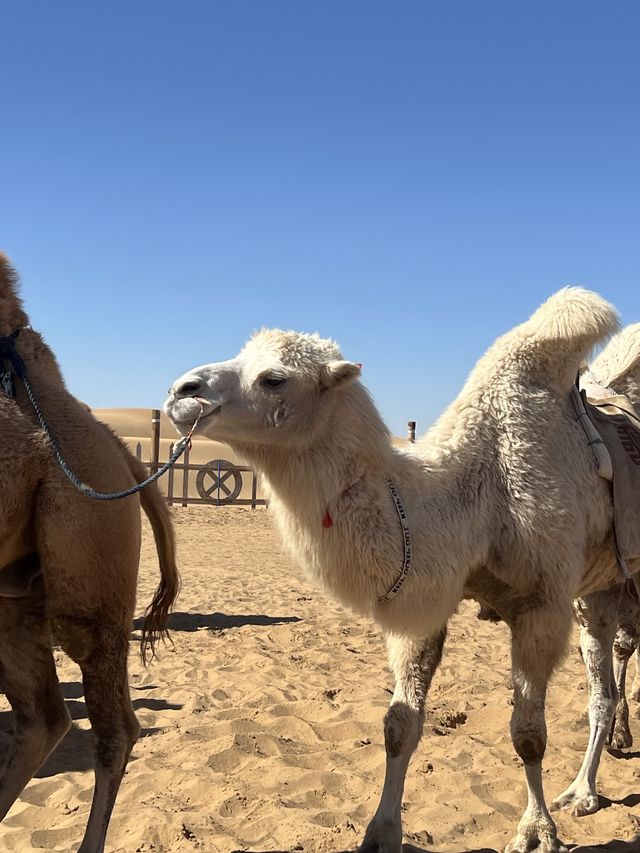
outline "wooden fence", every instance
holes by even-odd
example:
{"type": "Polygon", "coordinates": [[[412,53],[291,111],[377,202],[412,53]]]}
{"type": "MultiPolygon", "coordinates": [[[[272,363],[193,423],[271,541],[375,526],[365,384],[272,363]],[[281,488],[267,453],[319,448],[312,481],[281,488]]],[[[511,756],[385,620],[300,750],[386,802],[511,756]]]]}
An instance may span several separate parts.
{"type": "MultiPolygon", "coordinates": [[[[256,507],[266,505],[267,501],[257,496],[257,475],[251,467],[237,465],[224,459],[214,459],[204,464],[190,463],[190,451],[188,447],[180,461],[174,464],[159,484],[166,483],[166,495],[170,505],[179,504],[185,507],[191,504],[203,504],[217,506],[235,505],[256,507]],[[250,481],[250,497],[246,497],[247,489],[247,481],[250,481]],[[194,485],[197,497],[190,494],[194,485]],[[181,475],[176,478],[176,472],[181,475]]],[[[155,473],[162,463],[159,458],[160,452],[160,410],[152,410],[151,460],[147,461],[142,459],[142,445],[138,441],[135,452],[137,457],[148,469],[150,473],[155,473]]],[[[415,442],[416,421],[409,421],[407,438],[410,443],[415,442]]],[[[169,446],[169,456],[173,453],[174,443],[169,446]]]]}
{"type": "MultiPolygon", "coordinates": [[[[257,496],[257,474],[250,467],[238,465],[223,459],[214,459],[204,464],[197,464],[190,462],[190,451],[188,447],[184,454],[159,482],[161,486],[166,483],[166,495],[170,505],[180,504],[184,507],[191,504],[201,504],[217,506],[225,506],[230,505],[255,507],[267,504],[267,501],[257,496]],[[250,482],[250,498],[246,495],[250,482]],[[194,485],[197,496],[191,495],[194,485]]],[[[135,451],[136,456],[148,469],[150,473],[155,473],[162,463],[159,458],[160,438],[160,410],[152,410],[151,460],[147,461],[142,459],[142,445],[138,441],[135,451]]],[[[173,453],[174,443],[169,446],[169,456],[173,453]]]]}

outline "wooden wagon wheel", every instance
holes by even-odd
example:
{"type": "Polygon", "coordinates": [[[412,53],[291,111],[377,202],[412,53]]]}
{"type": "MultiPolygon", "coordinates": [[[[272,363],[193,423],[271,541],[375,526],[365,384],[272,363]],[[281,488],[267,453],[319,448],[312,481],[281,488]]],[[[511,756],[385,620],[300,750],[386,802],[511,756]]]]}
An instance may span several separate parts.
{"type": "Polygon", "coordinates": [[[242,473],[234,468],[234,464],[226,460],[220,459],[206,463],[206,467],[197,472],[196,483],[197,491],[201,498],[216,504],[226,504],[234,502],[240,493],[243,485],[242,473]],[[229,481],[233,477],[233,484],[229,481]]]}

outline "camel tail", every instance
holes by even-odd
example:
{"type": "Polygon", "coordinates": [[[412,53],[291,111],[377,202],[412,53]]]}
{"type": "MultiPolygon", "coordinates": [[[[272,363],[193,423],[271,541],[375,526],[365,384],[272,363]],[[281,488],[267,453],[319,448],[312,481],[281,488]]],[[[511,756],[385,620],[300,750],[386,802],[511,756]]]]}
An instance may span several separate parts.
{"type": "MultiPolygon", "coordinates": [[[[176,548],[172,520],[168,506],[155,483],[143,489],[140,493],[142,507],[150,522],[154,535],[159,561],[161,578],[152,600],[145,612],[140,651],[142,660],[145,666],[155,657],[155,648],[158,640],[169,641],[168,619],[180,590],[180,578],[176,563],[176,548]]],[[[145,467],[127,450],[127,457],[131,473],[138,483],[143,482],[148,476],[145,467]]]]}
{"type": "Polygon", "coordinates": [[[597,381],[619,392],[637,398],[632,401],[637,405],[640,400],[640,322],[626,327],[613,337],[606,347],[593,362],[591,366],[591,371],[597,381]]]}
{"type": "Polygon", "coordinates": [[[529,347],[535,350],[537,363],[548,381],[568,392],[574,382],[580,367],[595,347],[616,332],[619,327],[618,314],[611,304],[595,293],[576,287],[567,287],[551,296],[520,329],[527,339],[529,347]]]}

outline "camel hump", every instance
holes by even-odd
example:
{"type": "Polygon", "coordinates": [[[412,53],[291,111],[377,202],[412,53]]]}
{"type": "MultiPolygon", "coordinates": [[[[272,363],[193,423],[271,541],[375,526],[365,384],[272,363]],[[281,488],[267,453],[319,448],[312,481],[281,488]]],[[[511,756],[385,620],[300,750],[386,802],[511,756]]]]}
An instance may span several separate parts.
{"type": "Polygon", "coordinates": [[[5,253],[0,251],[0,298],[7,299],[12,296],[17,297],[18,285],[18,276],[5,253]]]}
{"type": "MultiPolygon", "coordinates": [[[[0,323],[6,327],[22,327],[28,323],[28,318],[23,310],[21,301],[18,295],[18,277],[8,258],[4,253],[0,251],[0,323]]],[[[5,333],[10,329],[6,328],[5,333]]]]}
{"type": "Polygon", "coordinates": [[[579,287],[566,287],[553,295],[537,309],[526,324],[534,336],[543,340],[574,341],[578,344],[592,348],[603,339],[615,333],[619,327],[619,318],[616,309],[598,294],[579,287]]]}
{"type": "Polygon", "coordinates": [[[594,361],[591,366],[591,371],[598,381],[617,390],[621,384],[631,382],[640,383],[640,322],[626,327],[613,337],[606,347],[594,361]]]}
{"type": "Polygon", "coordinates": [[[619,317],[614,307],[596,293],[577,287],[566,287],[553,295],[534,312],[530,319],[519,328],[525,342],[525,348],[534,351],[539,366],[547,380],[568,391],[571,387],[581,366],[595,346],[616,332],[619,327],[619,317]]]}

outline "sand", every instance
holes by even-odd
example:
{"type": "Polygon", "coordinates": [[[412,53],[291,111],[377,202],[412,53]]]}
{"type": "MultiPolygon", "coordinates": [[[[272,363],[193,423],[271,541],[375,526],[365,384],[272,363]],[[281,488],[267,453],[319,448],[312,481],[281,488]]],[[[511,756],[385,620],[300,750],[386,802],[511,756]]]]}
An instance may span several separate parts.
{"type": "MultiPolygon", "coordinates": [[[[381,634],[371,622],[353,617],[305,579],[281,552],[268,509],[192,507],[174,509],[184,587],[172,619],[173,641],[145,671],[137,656],[139,630],[133,630],[129,682],[143,734],[134,749],[113,816],[107,843],[109,853],[180,851],[305,851],[309,853],[344,853],[355,849],[376,806],[384,769],[382,722],[392,687],[381,634]]],[[[477,621],[475,603],[465,601],[452,619],[444,657],[431,690],[425,735],[410,766],[404,800],[405,853],[501,850],[513,834],[525,801],[524,773],[510,743],[509,641],[507,627],[477,621]]],[[[72,731],[25,790],[0,827],[0,850],[76,851],[87,820],[93,785],[91,742],[79,668],[57,650],[59,677],[74,721],[72,731]]],[[[562,838],[581,852],[633,853],[640,850],[640,751],[605,753],[599,777],[603,808],[595,815],[576,819],[562,812],[556,816],[562,838]]],[[[564,789],[576,773],[586,742],[586,684],[574,630],[568,656],[552,681],[548,705],[549,744],[545,761],[545,787],[549,799],[564,789]]],[[[145,520],[138,602],[140,616],[158,580],[153,538],[145,520]]],[[[631,729],[640,745],[638,706],[632,702],[631,729]]],[[[11,716],[3,699],[0,728],[10,730],[11,716]]]]}

